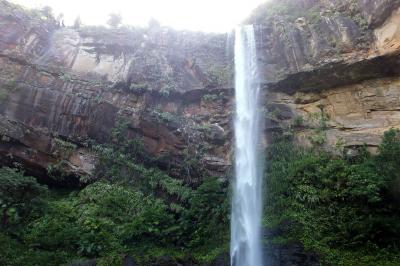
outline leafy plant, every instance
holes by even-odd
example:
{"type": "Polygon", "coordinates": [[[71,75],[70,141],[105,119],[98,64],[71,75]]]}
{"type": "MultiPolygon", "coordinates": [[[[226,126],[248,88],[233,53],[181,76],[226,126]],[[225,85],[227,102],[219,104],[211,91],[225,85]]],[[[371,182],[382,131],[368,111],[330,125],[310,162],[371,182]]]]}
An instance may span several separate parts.
{"type": "Polygon", "coordinates": [[[16,215],[26,215],[30,211],[30,207],[38,201],[40,195],[46,192],[47,188],[37,183],[36,179],[29,176],[25,176],[22,172],[6,167],[0,168],[0,205],[2,213],[2,223],[3,227],[7,227],[9,223],[10,215],[12,212],[16,215]]]}
{"type": "Polygon", "coordinates": [[[218,99],[218,95],[214,94],[206,94],[202,96],[202,100],[205,102],[213,102],[217,100],[218,99]]]}
{"type": "Polygon", "coordinates": [[[138,93],[143,93],[149,90],[149,88],[148,84],[144,83],[131,83],[129,86],[129,92],[138,93]]]}
{"type": "Polygon", "coordinates": [[[303,126],[305,121],[304,122],[304,118],[300,115],[298,115],[294,117],[293,122],[293,126],[296,127],[301,127],[303,126]]]}
{"type": "Polygon", "coordinates": [[[282,226],[289,221],[290,227],[285,231],[284,236],[287,241],[300,241],[305,247],[322,255],[322,262],[331,265],[357,265],[357,261],[351,258],[349,254],[353,251],[353,258],[357,258],[360,253],[378,256],[385,253],[385,260],[390,261],[394,259],[398,253],[400,227],[396,221],[400,216],[400,209],[390,190],[398,179],[400,147],[400,134],[398,130],[389,130],[384,136],[377,155],[361,153],[357,159],[347,159],[334,156],[319,150],[306,150],[296,146],[288,139],[281,137],[269,148],[269,153],[272,157],[267,165],[266,186],[266,211],[265,224],[270,228],[282,226]]]}
{"type": "Polygon", "coordinates": [[[228,83],[230,79],[230,73],[229,68],[225,66],[221,66],[213,65],[208,68],[207,73],[209,79],[212,85],[217,86],[219,86],[224,85],[228,83]]]}

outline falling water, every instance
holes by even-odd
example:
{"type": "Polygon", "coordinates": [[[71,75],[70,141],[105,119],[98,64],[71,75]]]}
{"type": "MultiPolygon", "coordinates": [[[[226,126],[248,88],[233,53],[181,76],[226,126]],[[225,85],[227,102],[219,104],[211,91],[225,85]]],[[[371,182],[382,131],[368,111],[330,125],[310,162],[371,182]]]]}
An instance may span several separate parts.
{"type": "Polygon", "coordinates": [[[233,194],[231,228],[231,265],[236,266],[262,266],[261,243],[261,216],[262,210],[261,187],[261,168],[259,156],[261,125],[259,106],[259,102],[260,86],[259,85],[254,32],[253,26],[246,26],[236,29],[235,36],[235,82],[236,104],[235,131],[236,150],[235,151],[235,180],[233,190],[233,194]]]}

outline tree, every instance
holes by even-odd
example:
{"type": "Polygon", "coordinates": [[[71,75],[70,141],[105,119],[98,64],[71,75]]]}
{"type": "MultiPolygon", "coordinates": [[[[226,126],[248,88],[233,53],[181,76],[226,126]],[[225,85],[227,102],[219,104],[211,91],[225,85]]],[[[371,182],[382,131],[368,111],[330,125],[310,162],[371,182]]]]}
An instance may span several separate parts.
{"type": "Polygon", "coordinates": [[[57,19],[56,19],[59,25],[59,26],[64,27],[64,15],[65,14],[61,13],[57,16],[57,19]]]}
{"type": "Polygon", "coordinates": [[[41,11],[45,18],[46,17],[48,19],[54,18],[53,17],[53,9],[49,6],[44,6],[41,10],[41,11]]]}
{"type": "Polygon", "coordinates": [[[73,28],[77,29],[81,27],[80,26],[82,25],[82,22],[80,16],[78,15],[75,20],[73,26],[73,28]]]}
{"type": "Polygon", "coordinates": [[[47,191],[47,187],[39,184],[34,177],[26,176],[21,172],[10,168],[4,167],[0,169],[0,208],[2,212],[2,224],[5,228],[8,224],[9,220],[9,211],[11,208],[15,208],[19,210],[26,210],[37,200],[39,196],[47,191]]]}
{"type": "Polygon", "coordinates": [[[121,14],[117,13],[111,13],[109,16],[109,18],[107,22],[108,25],[114,28],[115,28],[119,27],[122,23],[122,18],[121,14]]]}

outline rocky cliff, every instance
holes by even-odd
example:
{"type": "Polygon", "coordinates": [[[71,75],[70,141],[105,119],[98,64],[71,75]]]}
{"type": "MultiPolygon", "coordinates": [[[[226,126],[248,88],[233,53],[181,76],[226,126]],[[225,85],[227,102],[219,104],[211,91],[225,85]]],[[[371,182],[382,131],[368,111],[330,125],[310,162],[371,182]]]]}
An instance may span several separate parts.
{"type": "MultiPolygon", "coordinates": [[[[155,24],[147,28],[61,27],[52,17],[37,11],[28,10],[0,0],[0,159],[3,164],[22,163],[31,174],[47,179],[52,168],[71,177],[72,184],[78,182],[76,177],[91,175],[97,159],[89,144],[107,142],[113,129],[121,119],[128,124],[127,138],[138,138],[142,140],[147,151],[158,159],[160,167],[167,166],[171,174],[177,176],[184,171],[194,178],[204,175],[227,176],[232,154],[232,108],[233,100],[232,77],[232,39],[229,34],[211,34],[177,31],[155,24]]],[[[377,146],[383,131],[391,127],[400,127],[400,56],[400,0],[297,0],[272,2],[258,8],[247,22],[256,24],[256,30],[259,58],[266,95],[266,118],[268,131],[293,132],[298,140],[305,145],[320,145],[332,150],[339,146],[349,152],[355,147],[365,144],[372,148],[377,146]]]]}
{"type": "Polygon", "coordinates": [[[7,164],[16,162],[24,164],[29,171],[46,178],[49,169],[56,169],[72,177],[92,174],[96,159],[94,154],[88,146],[88,142],[102,143],[108,140],[111,131],[120,119],[129,124],[126,138],[138,138],[142,140],[147,151],[159,159],[161,165],[170,164],[170,173],[177,175],[183,170],[192,171],[190,164],[199,164],[210,175],[224,176],[230,160],[230,120],[231,90],[227,90],[231,78],[227,53],[227,36],[177,31],[156,25],[144,29],[126,27],[115,29],[99,27],[66,28],[59,26],[55,20],[37,11],[26,10],[5,1],[0,1],[0,80],[1,84],[0,129],[1,136],[0,159],[7,164]]]}
{"type": "Polygon", "coordinates": [[[269,129],[276,130],[292,131],[300,143],[307,145],[320,145],[334,151],[338,149],[351,153],[355,147],[365,144],[373,150],[379,144],[382,133],[390,128],[400,126],[399,113],[399,60],[400,44],[399,1],[379,1],[371,0],[349,1],[325,1],[300,0],[296,1],[283,1],[268,3],[256,10],[249,21],[258,24],[260,62],[264,70],[264,83],[267,91],[266,104],[269,114],[269,129]]]}

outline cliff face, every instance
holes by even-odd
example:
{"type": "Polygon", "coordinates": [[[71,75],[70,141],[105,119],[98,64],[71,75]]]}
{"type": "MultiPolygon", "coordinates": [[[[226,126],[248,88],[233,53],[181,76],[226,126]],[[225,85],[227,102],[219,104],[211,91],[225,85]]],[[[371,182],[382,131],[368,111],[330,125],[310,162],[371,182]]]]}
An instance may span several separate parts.
{"type": "MultiPolygon", "coordinates": [[[[0,160],[5,164],[22,163],[33,174],[47,178],[49,168],[57,168],[71,177],[92,174],[97,157],[86,144],[91,140],[101,143],[107,141],[118,120],[123,120],[128,123],[127,139],[137,137],[143,140],[146,150],[159,159],[159,165],[171,165],[169,172],[175,176],[191,167],[188,162],[195,159],[207,175],[227,176],[231,155],[233,95],[232,82],[232,42],[228,35],[179,32],[155,24],[146,29],[132,28],[107,29],[100,27],[64,28],[58,25],[55,20],[40,13],[24,10],[4,1],[0,1],[0,143],[0,160]]],[[[339,0],[335,1],[300,0],[274,2],[257,10],[250,22],[255,23],[259,57],[263,80],[267,93],[266,101],[268,129],[278,131],[294,128],[298,140],[306,145],[317,143],[332,149],[338,141],[345,149],[366,143],[371,147],[377,146],[382,131],[400,125],[399,79],[400,23],[400,1],[366,0],[339,0]],[[312,138],[320,125],[321,118],[326,121],[323,134],[316,139],[312,138]]]]}
{"type": "Polygon", "coordinates": [[[292,130],[299,142],[305,145],[320,145],[333,151],[338,149],[352,153],[355,147],[365,144],[373,150],[379,144],[382,133],[392,127],[399,127],[399,60],[400,44],[399,1],[318,1],[301,0],[289,2],[283,1],[277,5],[288,5],[284,9],[272,10],[274,2],[255,11],[253,22],[258,23],[260,62],[264,70],[264,81],[268,92],[266,106],[272,114],[268,122],[270,130],[292,130]]]}
{"type": "Polygon", "coordinates": [[[0,157],[5,163],[20,162],[37,175],[46,176],[48,167],[55,167],[72,176],[91,175],[97,159],[87,146],[89,139],[101,143],[107,141],[111,131],[121,119],[129,124],[128,138],[138,137],[143,140],[146,150],[156,157],[168,156],[168,162],[160,160],[160,164],[172,165],[171,173],[177,175],[182,168],[188,168],[183,162],[196,159],[209,174],[223,176],[229,163],[230,120],[231,91],[225,90],[230,77],[226,54],[226,35],[218,35],[175,31],[155,25],[147,29],[128,28],[112,29],[86,27],[77,29],[59,27],[55,21],[37,12],[28,12],[1,0],[0,17],[0,80],[1,84],[0,129],[2,137],[0,145],[0,157]]]}

